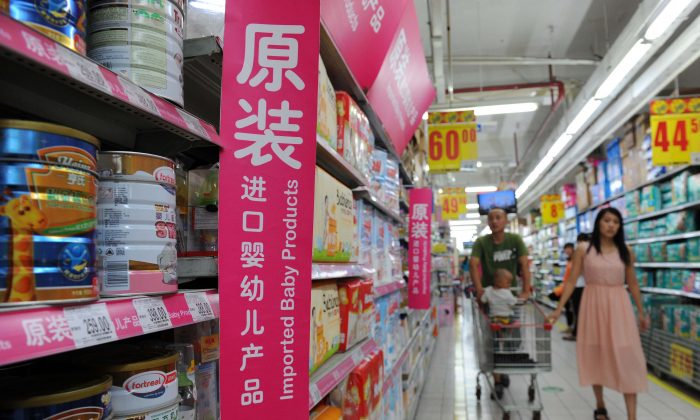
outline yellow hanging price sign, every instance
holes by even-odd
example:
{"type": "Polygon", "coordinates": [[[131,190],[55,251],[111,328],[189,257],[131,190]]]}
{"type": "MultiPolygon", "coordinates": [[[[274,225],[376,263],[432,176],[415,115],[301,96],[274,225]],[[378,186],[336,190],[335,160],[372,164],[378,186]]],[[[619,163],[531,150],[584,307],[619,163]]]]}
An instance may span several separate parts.
{"type": "Polygon", "coordinates": [[[650,123],[652,134],[652,163],[657,166],[680,164],[700,164],[700,98],[673,98],[652,101],[650,105],[650,123]]]}
{"type": "Polygon", "coordinates": [[[437,254],[442,254],[447,253],[447,248],[446,244],[442,243],[434,243],[432,246],[432,253],[437,254]]]}
{"type": "Polygon", "coordinates": [[[565,207],[560,195],[546,195],[541,198],[541,208],[542,224],[555,224],[565,217],[565,207]]]}
{"type": "Polygon", "coordinates": [[[473,111],[462,111],[458,112],[435,112],[429,113],[428,139],[428,163],[431,171],[438,172],[459,171],[463,161],[476,161],[478,157],[477,134],[477,125],[473,111]]]}
{"type": "Polygon", "coordinates": [[[441,194],[439,194],[439,203],[442,209],[442,220],[458,220],[462,214],[466,214],[467,195],[463,188],[445,188],[441,194]]]}

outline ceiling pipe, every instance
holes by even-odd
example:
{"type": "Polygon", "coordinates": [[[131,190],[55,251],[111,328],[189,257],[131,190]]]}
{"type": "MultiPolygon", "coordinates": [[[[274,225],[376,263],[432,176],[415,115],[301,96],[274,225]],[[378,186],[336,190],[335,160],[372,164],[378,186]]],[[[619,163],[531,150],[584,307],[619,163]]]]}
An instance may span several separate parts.
{"type": "Polygon", "coordinates": [[[559,92],[559,96],[563,96],[564,92],[564,84],[559,81],[549,81],[547,82],[525,83],[499,85],[483,86],[458,88],[454,89],[454,94],[487,92],[506,91],[529,89],[556,88],[559,92]]]}
{"type": "MultiPolygon", "coordinates": [[[[452,63],[459,66],[546,66],[550,65],[567,66],[596,66],[600,63],[599,59],[556,58],[544,57],[502,57],[480,56],[453,56],[452,63]]],[[[433,63],[433,56],[426,58],[429,63],[433,63]]]]}

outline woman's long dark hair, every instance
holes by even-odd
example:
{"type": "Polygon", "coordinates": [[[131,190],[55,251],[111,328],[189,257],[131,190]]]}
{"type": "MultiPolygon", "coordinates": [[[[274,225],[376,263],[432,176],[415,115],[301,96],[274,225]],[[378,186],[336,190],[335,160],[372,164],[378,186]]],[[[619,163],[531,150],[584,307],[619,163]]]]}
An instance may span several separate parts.
{"type": "Polygon", "coordinates": [[[623,220],[621,213],[615,207],[609,207],[601,210],[598,214],[595,221],[593,233],[592,232],[590,243],[588,250],[595,248],[598,253],[601,254],[601,243],[600,228],[599,226],[600,222],[605,215],[609,213],[618,218],[620,225],[618,232],[613,238],[613,241],[617,248],[621,259],[627,267],[631,262],[631,258],[629,250],[625,242],[623,220]]]}

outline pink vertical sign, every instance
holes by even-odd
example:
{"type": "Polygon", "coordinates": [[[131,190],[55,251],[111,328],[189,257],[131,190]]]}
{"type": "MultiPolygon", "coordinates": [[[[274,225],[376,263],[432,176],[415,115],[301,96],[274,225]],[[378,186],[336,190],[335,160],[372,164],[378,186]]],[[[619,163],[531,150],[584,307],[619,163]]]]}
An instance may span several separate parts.
{"type": "Polygon", "coordinates": [[[296,0],[227,0],[225,27],[226,45],[223,66],[221,116],[220,193],[221,197],[219,274],[221,319],[221,418],[234,419],[308,418],[309,384],[308,368],[313,210],[315,164],[320,5],[318,1],[301,4],[296,0]]]}
{"type": "Polygon", "coordinates": [[[408,303],[409,307],[415,309],[429,309],[431,302],[431,227],[433,198],[431,188],[416,188],[409,191],[409,270],[408,303]]]}

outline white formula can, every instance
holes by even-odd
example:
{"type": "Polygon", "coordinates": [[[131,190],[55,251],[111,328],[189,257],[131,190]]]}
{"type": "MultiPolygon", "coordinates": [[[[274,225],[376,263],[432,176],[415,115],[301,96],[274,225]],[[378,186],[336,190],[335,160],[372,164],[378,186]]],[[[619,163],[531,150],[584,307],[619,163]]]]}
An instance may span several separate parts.
{"type": "Polygon", "coordinates": [[[98,271],[102,296],[116,296],[140,294],[161,294],[177,292],[176,209],[175,185],[169,181],[175,177],[169,165],[172,161],[153,155],[118,153],[107,153],[100,156],[100,163],[109,160],[101,169],[103,174],[98,191],[97,206],[97,230],[96,235],[98,262],[98,271]],[[114,168],[108,168],[113,163],[119,163],[114,168]],[[158,166],[163,161],[167,166],[158,166]]]}
{"type": "Polygon", "coordinates": [[[90,2],[88,14],[88,56],[99,63],[116,72],[124,75],[146,90],[182,106],[183,102],[183,52],[184,24],[183,1],[155,0],[95,0],[90,2]]]}

